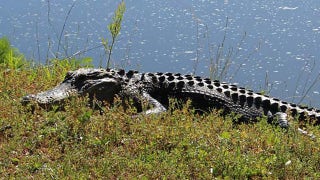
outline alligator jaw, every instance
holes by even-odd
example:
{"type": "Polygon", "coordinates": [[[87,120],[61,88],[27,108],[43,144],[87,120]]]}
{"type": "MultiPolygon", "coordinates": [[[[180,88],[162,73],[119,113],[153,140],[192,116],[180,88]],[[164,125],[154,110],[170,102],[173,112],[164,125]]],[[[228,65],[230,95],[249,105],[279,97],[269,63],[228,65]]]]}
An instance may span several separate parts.
{"type": "Polygon", "coordinates": [[[22,102],[23,105],[26,105],[32,102],[36,102],[37,103],[41,106],[47,106],[45,105],[55,104],[60,102],[67,98],[71,97],[72,96],[77,96],[77,90],[68,83],[61,83],[61,84],[52,89],[36,94],[30,94],[23,97],[21,102],[22,102]]]}

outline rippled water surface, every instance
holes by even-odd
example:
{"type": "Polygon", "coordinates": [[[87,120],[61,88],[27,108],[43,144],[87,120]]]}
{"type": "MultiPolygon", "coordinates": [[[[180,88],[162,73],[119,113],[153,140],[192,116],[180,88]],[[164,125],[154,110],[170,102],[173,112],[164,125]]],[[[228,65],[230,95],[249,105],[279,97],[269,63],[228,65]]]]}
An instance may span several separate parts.
{"type": "MultiPolygon", "coordinates": [[[[113,58],[114,64],[121,67],[138,69],[144,71],[168,71],[188,73],[195,73],[204,76],[210,76],[209,69],[211,64],[216,61],[218,47],[223,41],[225,59],[230,55],[232,60],[228,76],[224,80],[257,90],[271,90],[270,94],[291,101],[298,102],[306,92],[307,95],[302,103],[315,105],[320,107],[320,82],[309,88],[320,72],[320,2],[316,0],[290,0],[276,1],[264,0],[260,1],[244,0],[222,0],[218,1],[200,0],[179,1],[175,0],[159,0],[155,1],[147,0],[126,0],[127,7],[121,32],[114,51],[113,58]]],[[[104,50],[100,47],[101,37],[110,37],[106,28],[111,19],[119,1],[109,0],[76,0],[70,1],[30,0],[26,1],[16,0],[0,0],[0,36],[7,36],[20,51],[36,61],[45,62],[47,58],[71,56],[80,52],[81,57],[88,56],[93,57],[96,67],[105,62],[104,50]]]]}

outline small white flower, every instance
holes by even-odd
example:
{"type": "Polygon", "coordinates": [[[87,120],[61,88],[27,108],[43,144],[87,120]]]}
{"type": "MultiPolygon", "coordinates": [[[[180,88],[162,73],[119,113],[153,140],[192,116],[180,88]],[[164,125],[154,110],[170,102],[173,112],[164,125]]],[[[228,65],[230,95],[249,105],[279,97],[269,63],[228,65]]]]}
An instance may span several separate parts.
{"type": "Polygon", "coordinates": [[[287,166],[291,164],[293,162],[290,160],[286,162],[285,165],[287,166]]]}

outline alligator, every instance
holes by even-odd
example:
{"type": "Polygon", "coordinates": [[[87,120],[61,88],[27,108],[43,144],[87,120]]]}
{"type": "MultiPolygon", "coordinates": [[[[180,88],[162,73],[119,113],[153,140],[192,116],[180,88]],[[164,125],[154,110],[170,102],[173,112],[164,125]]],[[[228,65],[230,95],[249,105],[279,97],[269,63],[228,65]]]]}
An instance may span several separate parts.
{"type": "Polygon", "coordinates": [[[68,72],[61,84],[52,89],[36,94],[30,94],[23,97],[22,100],[23,104],[28,104],[31,102],[35,102],[42,106],[59,103],[72,96],[88,96],[90,100],[106,101],[112,103],[115,96],[125,99],[132,98],[139,113],[148,115],[167,111],[169,104],[169,98],[175,98],[183,102],[191,99],[192,108],[205,112],[214,109],[222,109],[224,114],[233,112],[240,115],[240,119],[244,121],[256,121],[259,117],[268,116],[268,121],[277,123],[280,126],[285,128],[289,126],[287,118],[287,112],[294,116],[299,116],[300,119],[311,120],[315,124],[319,124],[320,120],[320,110],[290,103],[260,93],[256,93],[251,90],[231,84],[197,76],[189,75],[183,75],[179,73],[164,73],[160,72],[154,73],[141,73],[133,70],[127,71],[120,69],[104,69],[82,68],[77,70],[68,72]],[[149,104],[149,109],[143,111],[141,105],[143,101],[149,104]]]}

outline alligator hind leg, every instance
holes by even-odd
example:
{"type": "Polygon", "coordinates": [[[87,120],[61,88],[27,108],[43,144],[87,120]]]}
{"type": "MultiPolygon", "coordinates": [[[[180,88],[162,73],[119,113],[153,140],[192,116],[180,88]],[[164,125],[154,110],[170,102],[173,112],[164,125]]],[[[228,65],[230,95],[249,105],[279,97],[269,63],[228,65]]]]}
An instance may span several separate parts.
{"type": "Polygon", "coordinates": [[[279,126],[282,128],[288,128],[289,126],[289,124],[287,118],[287,114],[282,112],[277,112],[275,115],[278,121],[279,126]]]}
{"type": "Polygon", "coordinates": [[[159,101],[152,97],[149,93],[145,92],[142,92],[142,100],[146,100],[148,103],[149,104],[153,106],[153,108],[146,110],[148,111],[142,112],[147,115],[150,114],[154,114],[161,113],[167,111],[167,110],[159,101]]]}
{"type": "Polygon", "coordinates": [[[268,113],[268,120],[272,122],[275,118],[277,121],[278,125],[282,128],[288,128],[289,126],[289,124],[287,118],[287,114],[282,112],[278,112],[274,114],[272,114],[269,110],[268,113]]]}
{"type": "MultiPolygon", "coordinates": [[[[287,114],[282,112],[278,112],[273,115],[272,114],[269,110],[268,115],[268,119],[272,119],[276,118],[278,123],[281,128],[287,128],[285,129],[289,128],[289,124],[290,125],[287,119],[287,114]]],[[[309,134],[307,131],[300,129],[302,128],[297,128],[298,132],[304,135],[308,136],[312,139],[316,138],[315,137],[313,134],[309,134]]]]}

